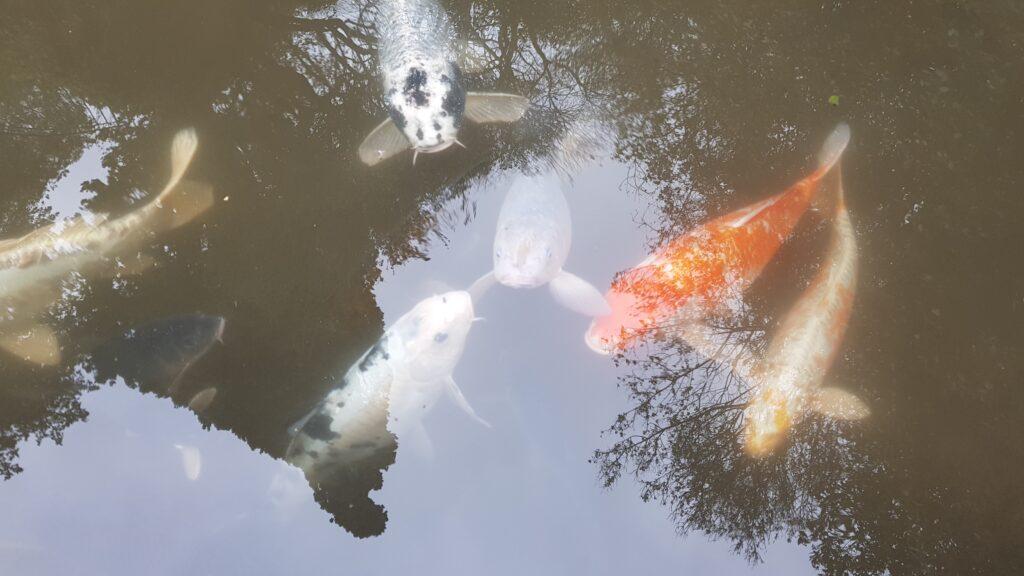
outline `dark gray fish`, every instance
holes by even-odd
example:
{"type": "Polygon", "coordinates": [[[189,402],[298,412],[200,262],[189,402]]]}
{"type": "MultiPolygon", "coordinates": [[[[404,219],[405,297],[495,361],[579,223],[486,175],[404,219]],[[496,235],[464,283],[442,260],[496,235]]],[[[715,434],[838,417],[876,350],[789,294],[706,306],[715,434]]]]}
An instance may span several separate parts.
{"type": "Polygon", "coordinates": [[[129,331],[108,341],[92,354],[92,362],[98,373],[98,379],[111,380],[119,376],[128,383],[146,392],[174,396],[185,373],[217,343],[222,341],[226,321],[223,317],[192,314],[163,319],[129,331]]]}

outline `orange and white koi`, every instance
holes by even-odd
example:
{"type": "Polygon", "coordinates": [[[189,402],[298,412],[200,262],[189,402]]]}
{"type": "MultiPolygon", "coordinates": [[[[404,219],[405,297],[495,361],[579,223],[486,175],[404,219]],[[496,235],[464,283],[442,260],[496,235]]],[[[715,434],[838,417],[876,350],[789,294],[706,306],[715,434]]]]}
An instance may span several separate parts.
{"type": "Polygon", "coordinates": [[[786,435],[789,429],[810,409],[837,419],[859,419],[868,415],[868,409],[862,401],[850,393],[838,388],[822,388],[822,382],[837,353],[852,310],[857,272],[857,250],[855,234],[844,200],[840,181],[831,242],[827,257],[815,278],[783,320],[764,358],[751,377],[753,396],[744,413],[746,450],[752,455],[760,456],[771,452],[786,435]]]}
{"type": "Polygon", "coordinates": [[[781,193],[713,220],[677,238],[653,254],[636,267],[620,275],[605,296],[612,313],[595,319],[586,334],[587,345],[597,353],[608,354],[622,351],[670,318],[677,318],[682,310],[690,319],[697,320],[730,304],[750,286],[790,234],[813,200],[823,178],[840,158],[849,140],[849,127],[840,123],[826,140],[819,154],[819,166],[813,173],[781,193]]]}

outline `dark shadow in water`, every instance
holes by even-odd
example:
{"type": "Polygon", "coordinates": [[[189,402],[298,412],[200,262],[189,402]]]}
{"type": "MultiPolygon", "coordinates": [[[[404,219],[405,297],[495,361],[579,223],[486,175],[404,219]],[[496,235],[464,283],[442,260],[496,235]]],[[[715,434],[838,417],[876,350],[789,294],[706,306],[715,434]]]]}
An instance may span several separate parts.
{"type": "MultiPolygon", "coordinates": [[[[585,104],[615,113],[622,136],[616,155],[633,169],[632,187],[664,214],[649,223],[657,244],[704,220],[778,191],[803,175],[822,136],[842,118],[855,134],[844,165],[847,197],[863,257],[854,317],[831,377],[868,400],[874,415],[865,423],[840,426],[813,418],[798,428],[788,448],[763,461],[745,458],[735,437],[743,397],[720,396],[726,375],[707,375],[682,345],[655,341],[623,383],[638,407],[612,426],[621,439],[596,455],[607,484],[627,474],[640,480],[643,498],[665,502],[681,530],[697,529],[734,541],[739,552],[755,558],[765,543],[784,533],[810,546],[815,567],[832,574],[1010,573],[1024,564],[1021,550],[1024,395],[1020,394],[1024,285],[1020,265],[1023,165],[1019,105],[1024,57],[1024,14],[1016,3],[763,3],[445,3],[460,33],[483,61],[475,86],[527,93],[537,107],[521,124],[466,133],[468,149],[428,158],[414,169],[400,157],[371,171],[358,163],[354,150],[382,115],[368,12],[311,13],[321,2],[13,2],[0,23],[0,180],[5,186],[0,217],[4,238],[28,232],[45,215],[33,207],[41,192],[91,142],[111,141],[109,183],[91,182],[93,210],[123,211],[134,189],[153,190],[171,133],[195,124],[202,144],[192,174],[213,184],[221,200],[201,222],[159,240],[168,246],[153,272],[117,286],[88,284],[51,312],[64,345],[82,353],[129,327],[198,309],[229,319],[228,343],[189,371],[189,380],[217,386],[218,396],[202,418],[275,457],[284,456],[288,427],[324,396],[341,366],[349,366],[382,333],[381,316],[371,293],[384,258],[392,264],[417,256],[444,216],[439,208],[496,166],[522,166],[544,147],[567,117],[585,104]]],[[[75,369],[35,370],[3,357],[4,401],[0,410],[0,473],[16,473],[16,443],[30,436],[54,438],[83,415],[75,369]]],[[[758,340],[814,272],[823,226],[811,216],[750,293],[750,317],[733,328],[758,340]]]]}

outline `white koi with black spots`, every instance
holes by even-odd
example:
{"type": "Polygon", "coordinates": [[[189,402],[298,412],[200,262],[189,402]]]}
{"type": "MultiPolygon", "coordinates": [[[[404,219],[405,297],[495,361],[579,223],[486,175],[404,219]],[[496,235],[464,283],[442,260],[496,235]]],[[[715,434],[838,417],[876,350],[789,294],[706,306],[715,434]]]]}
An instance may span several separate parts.
{"type": "Polygon", "coordinates": [[[456,62],[455,34],[445,12],[433,0],[384,0],[380,5],[376,26],[378,31],[380,66],[389,118],[376,127],[360,144],[359,155],[364,164],[373,165],[411,147],[415,154],[439,152],[458,142],[457,137],[464,118],[476,122],[512,122],[522,117],[528,106],[527,98],[510,94],[466,92],[461,71],[456,62]]]}
{"type": "Polygon", "coordinates": [[[293,438],[287,450],[286,460],[302,469],[311,481],[328,477],[344,467],[354,465],[376,454],[394,449],[396,439],[409,439],[427,451],[431,449],[422,424],[422,417],[431,410],[443,392],[447,391],[459,406],[475,419],[486,425],[475,413],[451,377],[462,355],[474,315],[472,300],[466,291],[454,291],[426,298],[391,325],[377,343],[349,368],[339,383],[312,411],[292,428],[293,438]]]}

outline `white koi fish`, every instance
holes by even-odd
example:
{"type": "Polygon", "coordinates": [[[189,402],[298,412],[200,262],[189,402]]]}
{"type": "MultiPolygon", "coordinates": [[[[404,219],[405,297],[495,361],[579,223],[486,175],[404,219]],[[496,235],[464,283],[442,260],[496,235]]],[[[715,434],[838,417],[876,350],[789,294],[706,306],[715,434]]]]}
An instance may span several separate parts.
{"type": "Polygon", "coordinates": [[[172,143],[172,168],[170,178],[163,190],[147,203],[124,216],[111,220],[101,214],[48,225],[19,238],[0,241],[0,347],[26,360],[44,365],[53,365],[60,361],[60,347],[52,329],[37,322],[35,316],[60,299],[60,285],[73,271],[86,276],[101,273],[138,272],[152,261],[137,250],[157,234],[186,224],[213,205],[212,189],[208,185],[182,180],[197,148],[197,136],[192,129],[178,132],[172,143]]]}
{"type": "Polygon", "coordinates": [[[425,299],[391,325],[377,343],[348,370],[337,386],[305,417],[292,428],[293,439],[286,453],[286,460],[302,469],[311,482],[330,477],[345,467],[354,465],[384,451],[394,450],[396,437],[400,440],[409,439],[429,454],[431,448],[421,418],[431,410],[443,392],[447,392],[459,407],[480,423],[490,426],[478,417],[452,378],[452,374],[461,357],[474,316],[472,301],[467,291],[453,291],[425,299]]]}
{"type": "Polygon", "coordinates": [[[469,291],[477,299],[495,282],[514,288],[535,288],[547,284],[556,301],[567,308],[588,316],[601,316],[611,312],[601,293],[593,285],[563,269],[571,247],[571,219],[568,205],[562,191],[562,181],[553,172],[546,175],[530,176],[518,174],[513,182],[500,211],[493,248],[493,271],[476,281],[469,291]]]}
{"type": "Polygon", "coordinates": [[[839,348],[853,305],[857,268],[857,246],[853,227],[844,202],[841,179],[837,169],[838,189],[831,242],[827,257],[821,269],[794,307],[787,314],[770,344],[764,359],[753,373],[754,394],[744,413],[746,450],[756,456],[767,454],[777,446],[791,428],[809,409],[834,418],[847,420],[865,418],[869,412],[865,404],[853,394],[838,388],[824,388],[822,383],[839,348]]]}
{"type": "Polygon", "coordinates": [[[462,74],[456,62],[455,35],[447,16],[434,0],[382,0],[376,24],[379,35],[380,64],[389,118],[376,127],[359,146],[359,158],[368,165],[374,165],[411,147],[414,151],[413,164],[419,152],[430,153],[439,152],[458,142],[457,137],[464,118],[479,123],[517,121],[525,113],[529,103],[526,98],[512,94],[467,92],[462,81],[462,74]]]}

